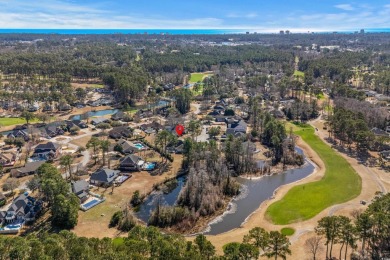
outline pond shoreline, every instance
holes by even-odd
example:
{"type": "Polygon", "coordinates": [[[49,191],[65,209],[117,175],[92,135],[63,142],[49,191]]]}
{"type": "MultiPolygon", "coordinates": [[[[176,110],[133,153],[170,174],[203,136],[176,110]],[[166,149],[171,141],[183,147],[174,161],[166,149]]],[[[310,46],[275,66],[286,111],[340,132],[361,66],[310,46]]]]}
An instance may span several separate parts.
{"type": "MultiPolygon", "coordinates": [[[[190,232],[181,232],[172,228],[163,229],[169,232],[178,232],[189,237],[199,234],[208,234],[217,235],[232,231],[236,228],[242,227],[248,220],[262,205],[276,194],[280,188],[287,184],[292,184],[305,179],[315,173],[318,167],[309,159],[305,155],[305,164],[297,168],[290,168],[277,174],[257,176],[258,177],[244,176],[236,177],[241,185],[241,191],[238,196],[231,198],[226,198],[224,206],[214,214],[209,216],[200,218],[190,232]],[[265,190],[262,194],[257,193],[260,186],[260,191],[265,190]],[[269,189],[269,182],[273,183],[269,189]],[[229,223],[226,227],[224,222],[229,223]],[[217,228],[216,232],[212,227],[217,228]],[[244,214],[240,213],[244,210],[244,214]],[[261,185],[266,186],[261,188],[261,185]]],[[[146,223],[147,211],[153,209],[152,202],[159,196],[164,196],[162,193],[153,195],[153,191],[149,194],[154,197],[146,197],[145,202],[149,204],[145,206],[146,208],[141,216],[136,213],[137,218],[146,223]]],[[[174,199],[170,196],[168,205],[174,205],[182,187],[181,185],[180,190],[175,190],[176,196],[174,199]]],[[[301,148],[297,147],[298,152],[302,152],[301,148]]],[[[178,175],[176,178],[180,178],[178,175]]]]}

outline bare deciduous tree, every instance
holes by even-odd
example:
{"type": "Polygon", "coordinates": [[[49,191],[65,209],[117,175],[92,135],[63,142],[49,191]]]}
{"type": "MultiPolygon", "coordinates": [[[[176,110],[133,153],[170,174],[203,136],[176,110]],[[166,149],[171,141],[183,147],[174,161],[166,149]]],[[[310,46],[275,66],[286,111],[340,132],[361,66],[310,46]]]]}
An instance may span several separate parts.
{"type": "Polygon", "coordinates": [[[318,236],[308,238],[305,242],[305,246],[306,250],[312,254],[313,258],[313,260],[316,260],[316,256],[318,252],[322,250],[322,246],[321,242],[322,238],[318,236]]]}

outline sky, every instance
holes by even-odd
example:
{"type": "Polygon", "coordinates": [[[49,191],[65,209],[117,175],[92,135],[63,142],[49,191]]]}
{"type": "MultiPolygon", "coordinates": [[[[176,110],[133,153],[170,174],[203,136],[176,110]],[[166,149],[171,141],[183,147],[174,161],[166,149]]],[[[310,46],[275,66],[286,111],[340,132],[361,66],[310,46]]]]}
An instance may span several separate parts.
{"type": "Polygon", "coordinates": [[[0,28],[5,29],[17,28],[22,29],[242,29],[260,32],[274,32],[288,29],[294,32],[348,30],[358,30],[362,28],[390,28],[390,0],[355,1],[315,0],[296,0],[292,1],[284,0],[148,0],[9,0],[0,0],[0,28]]]}

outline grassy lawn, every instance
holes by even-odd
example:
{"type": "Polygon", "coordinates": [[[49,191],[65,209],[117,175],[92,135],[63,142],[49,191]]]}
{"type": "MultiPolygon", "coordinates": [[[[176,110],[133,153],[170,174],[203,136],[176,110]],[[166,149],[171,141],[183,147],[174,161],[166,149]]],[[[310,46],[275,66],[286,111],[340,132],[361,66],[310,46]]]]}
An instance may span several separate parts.
{"type": "Polygon", "coordinates": [[[296,70],[295,71],[293,75],[296,77],[300,77],[304,78],[305,74],[306,73],[296,70]]]}
{"type": "Polygon", "coordinates": [[[344,158],[338,154],[322,141],[319,137],[314,134],[314,129],[310,126],[293,126],[294,133],[300,136],[318,154],[325,165],[326,169],[324,177],[319,181],[309,183],[296,186],[290,189],[284,197],[280,200],[275,202],[268,207],[266,215],[273,223],[283,225],[309,219],[315,216],[323,210],[333,205],[346,202],[354,198],[360,194],[361,190],[361,178],[344,158]]]}
{"type": "Polygon", "coordinates": [[[296,231],[292,228],[286,227],[288,228],[282,228],[281,231],[282,234],[288,236],[292,236],[295,232],[296,231]]]}
{"type": "Polygon", "coordinates": [[[191,73],[191,76],[189,82],[191,83],[195,83],[199,81],[202,81],[204,76],[206,75],[203,73],[191,73]]]}
{"type": "MultiPolygon", "coordinates": [[[[22,125],[28,123],[22,118],[15,118],[11,117],[9,118],[0,118],[0,126],[7,126],[18,125],[22,125]]],[[[40,121],[37,119],[33,119],[35,120],[31,120],[30,123],[34,123],[40,121]]]]}
{"type": "Polygon", "coordinates": [[[203,93],[204,86],[202,82],[199,87],[198,91],[195,91],[193,86],[191,90],[194,96],[202,95],[203,93]]]}
{"type": "Polygon", "coordinates": [[[94,88],[104,88],[104,85],[102,84],[91,84],[91,87],[94,88]]]}
{"type": "Polygon", "coordinates": [[[114,241],[112,241],[115,246],[120,246],[124,244],[124,238],[122,237],[117,237],[112,240],[114,241]]]}

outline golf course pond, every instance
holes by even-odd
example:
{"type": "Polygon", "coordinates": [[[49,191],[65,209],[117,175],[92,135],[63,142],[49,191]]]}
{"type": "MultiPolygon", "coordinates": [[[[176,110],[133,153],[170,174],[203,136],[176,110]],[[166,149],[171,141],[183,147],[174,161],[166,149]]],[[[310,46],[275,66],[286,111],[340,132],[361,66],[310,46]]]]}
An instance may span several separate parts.
{"type": "MultiPolygon", "coordinates": [[[[229,203],[228,208],[224,213],[216,218],[208,224],[208,227],[204,230],[203,234],[215,235],[227,232],[233,229],[238,228],[244,223],[251,214],[259,208],[262,203],[273,196],[275,191],[281,186],[298,181],[305,178],[314,172],[315,168],[314,164],[305,158],[305,164],[299,168],[288,170],[282,173],[274,175],[267,175],[260,178],[255,178],[251,179],[238,177],[237,180],[241,185],[241,190],[240,195],[236,197],[229,203]]],[[[154,192],[148,196],[136,214],[137,217],[147,223],[150,215],[160,200],[160,205],[175,205],[177,199],[183,186],[185,185],[186,177],[182,176],[177,178],[177,186],[168,193],[158,192],[154,192]]],[[[302,153],[302,149],[296,148],[298,153],[302,153]]]]}

